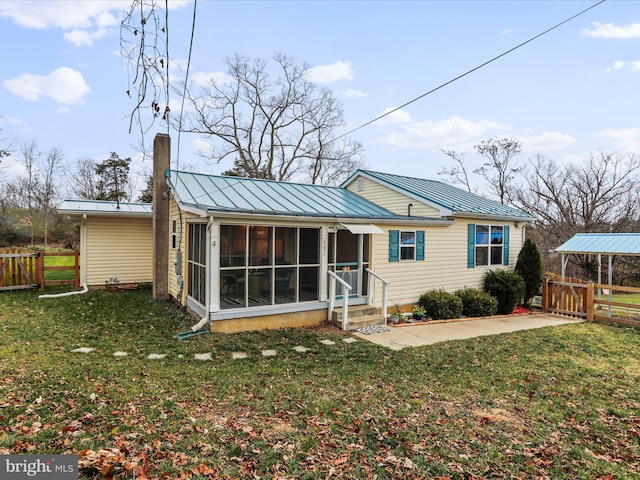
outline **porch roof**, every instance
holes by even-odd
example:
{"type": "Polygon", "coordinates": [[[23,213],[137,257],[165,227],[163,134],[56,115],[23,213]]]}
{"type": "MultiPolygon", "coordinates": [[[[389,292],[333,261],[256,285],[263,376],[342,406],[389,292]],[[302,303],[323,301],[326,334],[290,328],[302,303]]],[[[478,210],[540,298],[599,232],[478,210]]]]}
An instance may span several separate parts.
{"type": "MultiPolygon", "coordinates": [[[[268,215],[302,216],[324,218],[345,218],[375,220],[397,220],[405,218],[389,211],[344,188],[239,177],[207,175],[181,171],[168,170],[167,175],[170,187],[181,204],[210,212],[268,215]]],[[[419,217],[405,217],[411,220],[426,219],[419,217]]],[[[436,221],[441,219],[430,219],[436,221]]]]}
{"type": "Polygon", "coordinates": [[[556,252],[567,254],[594,254],[617,255],[640,256],[640,233],[578,233],[571,238],[556,249],[556,252]]]}

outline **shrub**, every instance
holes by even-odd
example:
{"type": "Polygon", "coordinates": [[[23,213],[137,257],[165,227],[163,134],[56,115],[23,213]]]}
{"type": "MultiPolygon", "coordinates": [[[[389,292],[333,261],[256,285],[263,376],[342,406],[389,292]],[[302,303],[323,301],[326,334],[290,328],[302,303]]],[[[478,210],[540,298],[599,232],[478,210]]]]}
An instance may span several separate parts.
{"type": "Polygon", "coordinates": [[[493,315],[497,312],[498,306],[498,300],[483,290],[475,288],[465,288],[454,292],[462,301],[462,315],[468,317],[476,317],[493,315]]]}
{"type": "Polygon", "coordinates": [[[487,271],[484,276],[484,291],[495,297],[498,301],[498,305],[497,314],[508,314],[512,313],[516,305],[522,300],[525,293],[525,283],[521,276],[513,271],[497,269],[487,271]]]}
{"type": "Polygon", "coordinates": [[[460,318],[462,310],[462,301],[459,297],[452,293],[445,292],[442,288],[438,290],[430,290],[421,295],[417,303],[425,309],[425,315],[434,320],[454,318],[460,318]]]}
{"type": "Polygon", "coordinates": [[[543,268],[541,254],[535,242],[531,239],[527,238],[518,256],[514,271],[520,275],[523,279],[526,287],[524,297],[524,303],[529,308],[532,297],[540,292],[543,276],[543,268]]]}

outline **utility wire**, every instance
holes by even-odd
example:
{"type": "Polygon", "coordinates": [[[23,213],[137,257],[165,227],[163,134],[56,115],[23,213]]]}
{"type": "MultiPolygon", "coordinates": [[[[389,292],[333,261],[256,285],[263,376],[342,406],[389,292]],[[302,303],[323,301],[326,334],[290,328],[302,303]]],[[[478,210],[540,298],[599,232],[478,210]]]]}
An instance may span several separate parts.
{"type": "Polygon", "coordinates": [[[182,128],[182,123],[186,93],[192,53],[196,20],[197,0],[194,0],[193,15],[188,57],[183,90],[179,120],[178,128],[177,147],[176,170],[179,170],[180,148],[180,143],[182,128]]]}
{"type": "Polygon", "coordinates": [[[502,53],[479,65],[454,78],[423,94],[381,115],[333,139],[334,142],[355,132],[421,99],[464,77],[512,52],[537,39],[581,15],[605,2],[605,0],[600,0],[599,2],[583,10],[578,13],[535,36],[502,53]]]}

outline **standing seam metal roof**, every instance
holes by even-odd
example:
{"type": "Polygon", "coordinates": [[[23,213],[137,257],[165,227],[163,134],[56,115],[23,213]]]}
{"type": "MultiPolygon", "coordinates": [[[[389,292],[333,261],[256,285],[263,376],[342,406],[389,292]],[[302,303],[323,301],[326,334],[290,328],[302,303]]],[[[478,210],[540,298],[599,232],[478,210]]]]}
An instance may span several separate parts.
{"type": "Polygon", "coordinates": [[[458,214],[466,213],[484,215],[502,216],[534,219],[534,217],[517,209],[498,202],[464,190],[446,183],[438,181],[404,176],[364,170],[358,170],[343,186],[354,178],[360,173],[375,179],[382,183],[437,205],[458,214]]]}
{"type": "Polygon", "coordinates": [[[391,212],[344,188],[237,177],[217,176],[170,170],[167,174],[171,187],[181,203],[212,211],[318,216],[362,218],[400,218],[391,212]]]}
{"type": "Polygon", "coordinates": [[[578,233],[559,247],[555,251],[561,253],[604,254],[627,255],[632,256],[640,256],[640,233],[578,233]]]}

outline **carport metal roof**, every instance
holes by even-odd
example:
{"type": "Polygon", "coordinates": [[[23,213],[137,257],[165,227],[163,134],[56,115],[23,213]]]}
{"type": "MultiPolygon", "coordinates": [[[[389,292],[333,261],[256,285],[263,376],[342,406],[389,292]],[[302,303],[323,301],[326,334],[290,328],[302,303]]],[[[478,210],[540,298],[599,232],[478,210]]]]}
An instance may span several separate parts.
{"type": "Polygon", "coordinates": [[[578,233],[555,250],[562,255],[562,278],[564,281],[566,265],[571,254],[594,254],[598,255],[598,283],[602,283],[601,278],[601,255],[609,255],[608,284],[612,286],[613,256],[640,256],[640,233],[578,233]]]}
{"type": "Polygon", "coordinates": [[[578,233],[555,250],[559,253],[576,254],[602,254],[617,255],[640,256],[640,233],[578,233]]]}

